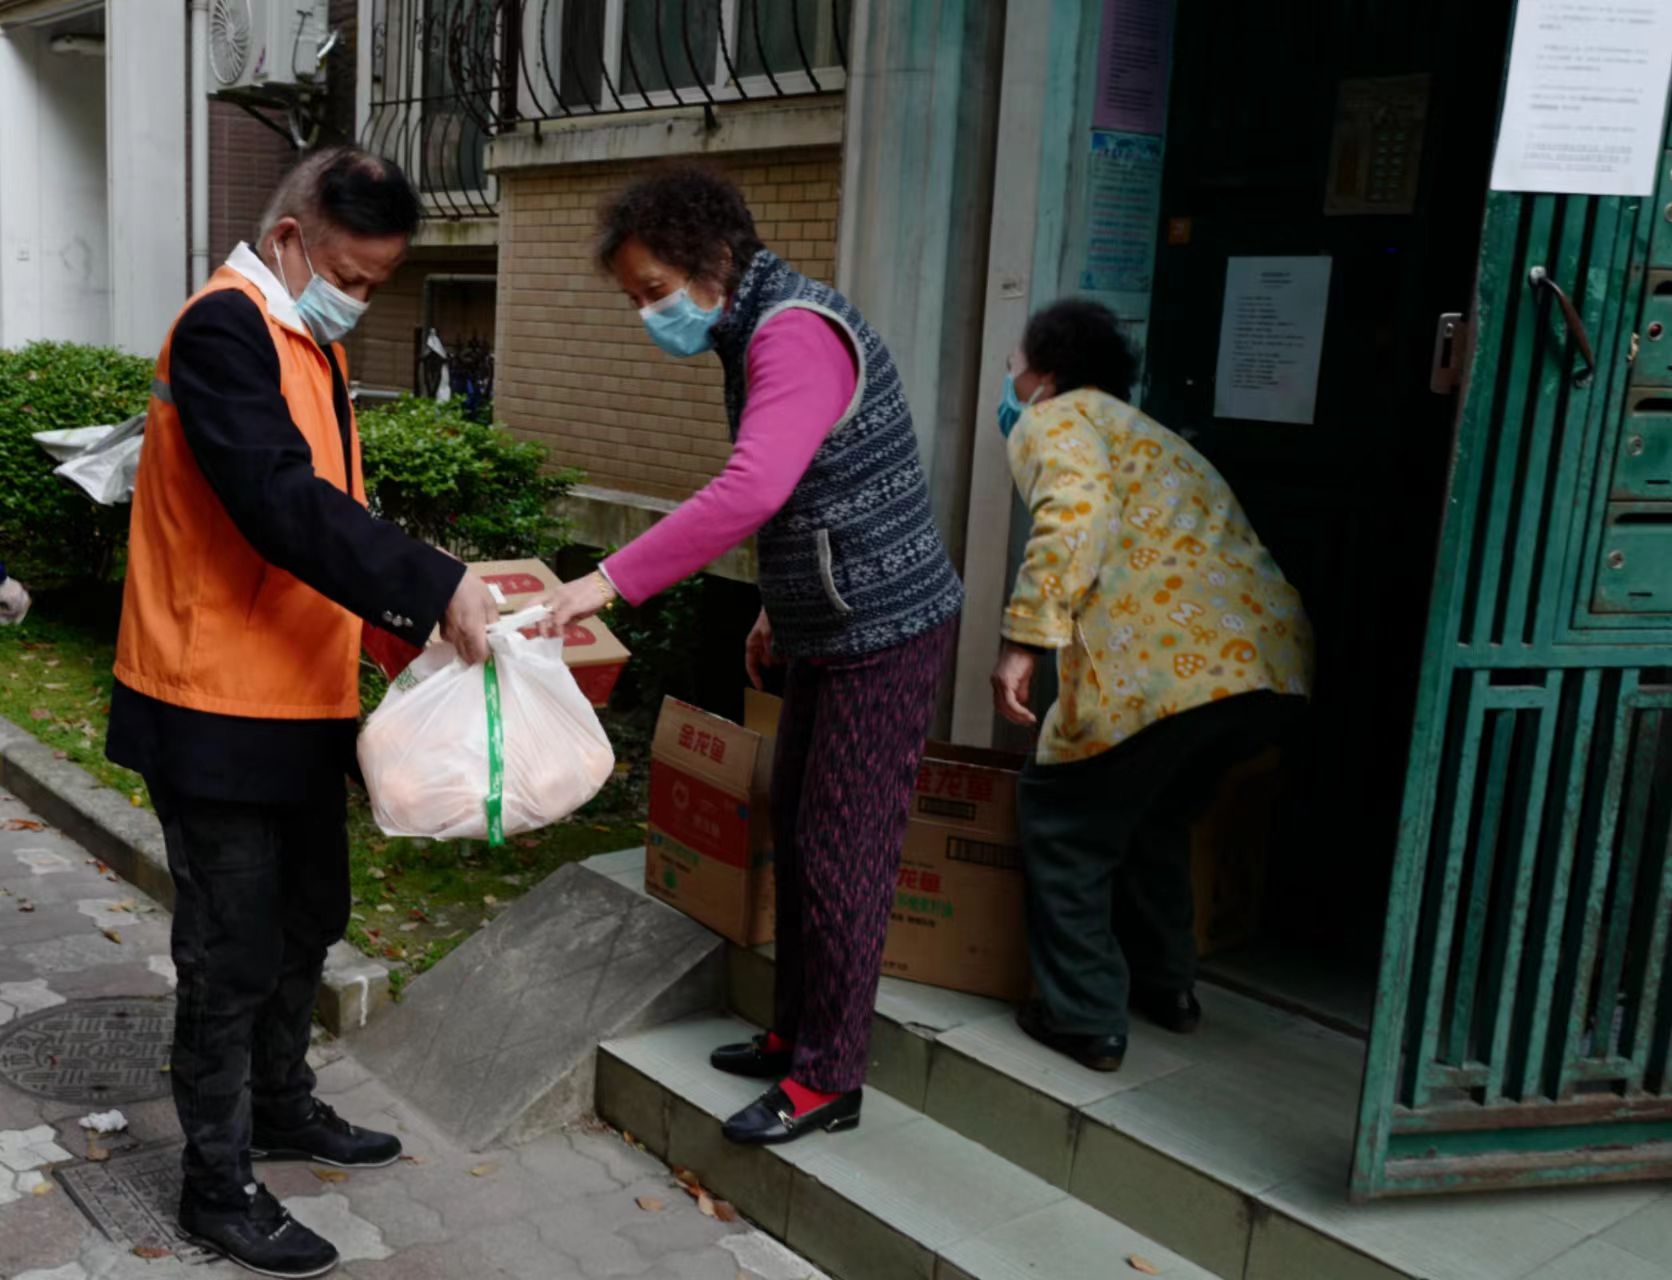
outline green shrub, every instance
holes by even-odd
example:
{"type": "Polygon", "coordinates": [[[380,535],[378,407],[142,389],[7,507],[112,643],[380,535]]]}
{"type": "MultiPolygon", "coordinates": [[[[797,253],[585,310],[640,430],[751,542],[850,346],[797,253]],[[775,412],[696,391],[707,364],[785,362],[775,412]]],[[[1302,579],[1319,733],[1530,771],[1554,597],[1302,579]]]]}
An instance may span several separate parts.
{"type": "Polygon", "coordinates": [[[460,401],[441,406],[428,399],[405,397],[391,404],[365,408],[359,413],[366,491],[374,510],[410,533],[467,559],[550,558],[568,542],[568,526],[555,509],[556,501],[582,477],[576,470],[546,470],[547,453],[540,444],[519,440],[501,427],[482,424],[467,417],[460,401]]]}
{"type": "Polygon", "coordinates": [[[31,438],[35,432],[121,422],[145,408],[155,362],[106,348],[43,342],[0,352],[0,557],[21,580],[39,585],[80,582],[109,576],[127,532],[128,506],[100,507],[70,483],[51,474],[55,461],[31,438]]]}

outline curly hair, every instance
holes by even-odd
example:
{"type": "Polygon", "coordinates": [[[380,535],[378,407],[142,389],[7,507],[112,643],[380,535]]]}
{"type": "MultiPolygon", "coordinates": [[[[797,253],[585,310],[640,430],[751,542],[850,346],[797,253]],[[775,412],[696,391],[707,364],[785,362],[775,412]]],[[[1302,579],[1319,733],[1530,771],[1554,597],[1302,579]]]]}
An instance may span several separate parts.
{"type": "Polygon", "coordinates": [[[1119,399],[1129,399],[1138,361],[1120,329],[1117,317],[1108,307],[1085,299],[1067,298],[1046,307],[1029,318],[1022,340],[1022,351],[1031,372],[1054,375],[1058,395],[1087,386],[1096,387],[1119,399]]]}
{"type": "Polygon", "coordinates": [[[605,272],[627,239],[637,237],[657,258],[688,273],[691,277],[732,290],[757,252],[764,248],[743,195],[727,177],[695,164],[668,164],[629,185],[600,206],[596,261],[605,272]]]}

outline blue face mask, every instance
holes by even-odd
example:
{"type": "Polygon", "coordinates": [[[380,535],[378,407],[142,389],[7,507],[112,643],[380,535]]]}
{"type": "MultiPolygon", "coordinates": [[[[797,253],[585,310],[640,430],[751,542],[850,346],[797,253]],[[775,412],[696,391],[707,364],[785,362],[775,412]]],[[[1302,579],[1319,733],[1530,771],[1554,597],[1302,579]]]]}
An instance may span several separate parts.
{"type": "MultiPolygon", "coordinates": [[[[294,300],[300,317],[322,347],[341,340],[351,332],[368,309],[368,304],[352,297],[326,280],[313,269],[305,244],[299,235],[304,259],[312,275],[309,282],[294,300]]],[[[274,257],[288,293],[288,279],[284,279],[283,263],[275,242],[274,257]]]]}
{"type": "Polygon", "coordinates": [[[639,310],[651,338],[660,349],[676,357],[694,356],[712,348],[711,330],[722,314],[722,304],[706,311],[693,301],[685,287],[639,310]]]}
{"type": "Polygon", "coordinates": [[[1006,372],[1003,395],[997,409],[998,425],[1002,435],[1007,439],[1027,407],[1031,406],[1038,397],[1039,392],[1038,388],[1025,406],[1019,399],[1016,390],[1014,374],[1006,372]]]}

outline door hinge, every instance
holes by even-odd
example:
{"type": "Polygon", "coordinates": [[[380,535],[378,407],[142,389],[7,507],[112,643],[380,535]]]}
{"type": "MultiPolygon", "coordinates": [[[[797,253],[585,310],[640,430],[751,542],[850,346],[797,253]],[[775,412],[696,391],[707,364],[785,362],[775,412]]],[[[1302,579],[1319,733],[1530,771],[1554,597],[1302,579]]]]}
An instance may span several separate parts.
{"type": "Polygon", "coordinates": [[[1436,394],[1451,395],[1460,386],[1467,364],[1470,328],[1461,313],[1442,313],[1437,322],[1431,369],[1430,390],[1436,394]]]}

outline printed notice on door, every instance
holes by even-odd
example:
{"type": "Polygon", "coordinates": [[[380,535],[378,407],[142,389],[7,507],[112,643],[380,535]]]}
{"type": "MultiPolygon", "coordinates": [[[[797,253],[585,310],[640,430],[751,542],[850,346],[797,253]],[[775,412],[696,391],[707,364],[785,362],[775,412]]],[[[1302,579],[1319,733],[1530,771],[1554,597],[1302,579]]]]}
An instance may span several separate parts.
{"type": "Polygon", "coordinates": [[[1672,3],[1667,0],[1519,0],[1503,112],[1491,181],[1494,190],[1609,195],[1648,195],[1654,192],[1672,65],[1672,3]]]}
{"type": "Polygon", "coordinates": [[[1104,0],[1098,55],[1096,94],[1093,107],[1093,128],[1122,132],[1159,135],[1165,130],[1168,76],[1171,64],[1172,0],[1104,0]]]}
{"type": "Polygon", "coordinates": [[[1303,424],[1314,422],[1320,364],[1327,313],[1332,259],[1326,256],[1310,257],[1233,257],[1228,260],[1215,389],[1215,417],[1303,424]]]}

